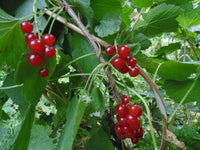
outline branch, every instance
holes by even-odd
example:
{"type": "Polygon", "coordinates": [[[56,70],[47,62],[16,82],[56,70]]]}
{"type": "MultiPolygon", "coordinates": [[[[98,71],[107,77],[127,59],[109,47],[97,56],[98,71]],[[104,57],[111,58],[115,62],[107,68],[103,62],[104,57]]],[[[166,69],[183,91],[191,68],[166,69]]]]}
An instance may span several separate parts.
{"type": "Polygon", "coordinates": [[[139,21],[141,16],[144,9],[143,7],[140,11],[140,12],[135,22],[134,23],[134,24],[131,29],[131,31],[133,31],[136,25],[139,21]]]}
{"type": "MultiPolygon", "coordinates": [[[[63,0],[63,4],[62,4],[65,8],[66,12],[71,16],[79,27],[80,30],[83,34],[88,40],[97,56],[99,58],[99,62],[101,63],[105,63],[106,62],[104,58],[102,57],[100,48],[97,45],[95,41],[98,39],[96,37],[94,40],[94,36],[90,35],[89,31],[86,28],[75,13],[71,8],[69,4],[64,0],[63,0]]],[[[116,86],[115,85],[115,80],[109,68],[106,72],[108,79],[112,87],[114,92],[113,95],[114,95],[117,102],[119,103],[120,101],[120,97],[116,86]]],[[[105,42],[103,42],[104,44],[108,45],[110,45],[105,42]]],[[[101,44],[100,42],[99,44],[101,44]]]]}

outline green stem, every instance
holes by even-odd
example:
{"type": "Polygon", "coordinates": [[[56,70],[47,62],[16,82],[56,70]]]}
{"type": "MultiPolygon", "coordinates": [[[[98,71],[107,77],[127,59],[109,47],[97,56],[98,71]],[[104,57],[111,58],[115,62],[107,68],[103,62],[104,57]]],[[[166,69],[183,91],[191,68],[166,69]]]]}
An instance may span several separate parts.
{"type": "MultiPolygon", "coordinates": [[[[147,112],[147,116],[150,128],[150,133],[152,138],[153,146],[154,144],[154,149],[157,150],[157,146],[155,137],[154,133],[153,129],[154,131],[153,126],[151,120],[152,120],[151,117],[151,115],[148,105],[142,96],[137,93],[137,92],[132,89],[128,87],[129,92],[130,91],[134,94],[139,98],[141,99],[144,104],[145,108],[147,112]]],[[[118,81],[116,81],[116,83],[124,87],[125,87],[127,86],[122,83],[118,81]]]]}
{"type": "Polygon", "coordinates": [[[55,8],[52,13],[49,17],[46,24],[45,25],[45,26],[41,34],[42,36],[44,32],[51,19],[55,12],[59,10],[59,8],[55,8]]]}
{"type": "Polygon", "coordinates": [[[186,93],[178,105],[174,111],[170,116],[168,122],[169,123],[172,121],[176,113],[185,100],[188,96],[194,87],[197,81],[198,77],[197,77],[194,81],[191,86],[186,93]]]}
{"type": "Polygon", "coordinates": [[[154,75],[153,81],[155,84],[157,75],[159,69],[162,64],[163,63],[160,63],[157,68],[154,75]]]}
{"type": "Polygon", "coordinates": [[[37,32],[39,37],[39,39],[41,39],[41,35],[38,24],[37,13],[36,8],[37,0],[34,0],[33,7],[34,20],[36,25],[37,32]]]}
{"type": "Polygon", "coordinates": [[[18,87],[22,87],[24,85],[22,84],[20,85],[16,85],[5,87],[0,87],[0,90],[4,90],[16,88],[18,87]]]}
{"type": "MultiPolygon", "coordinates": [[[[61,8],[54,18],[49,29],[49,35],[51,33],[54,23],[57,17],[58,15],[59,17],[60,13],[64,10],[61,8]]],[[[51,16],[52,16],[54,12],[53,12],[51,16]]]]}

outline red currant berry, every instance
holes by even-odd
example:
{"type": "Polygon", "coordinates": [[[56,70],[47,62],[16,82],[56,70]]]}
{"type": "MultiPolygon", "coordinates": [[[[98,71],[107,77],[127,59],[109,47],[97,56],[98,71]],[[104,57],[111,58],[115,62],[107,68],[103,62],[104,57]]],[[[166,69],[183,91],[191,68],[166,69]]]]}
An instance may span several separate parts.
{"type": "Polygon", "coordinates": [[[39,39],[38,35],[33,33],[30,33],[26,35],[25,40],[28,45],[30,41],[35,39],[39,39]]]}
{"type": "Polygon", "coordinates": [[[131,131],[131,129],[128,125],[124,125],[126,126],[123,126],[123,129],[125,134],[131,131]]]}
{"type": "Polygon", "coordinates": [[[31,33],[33,30],[33,26],[31,22],[27,21],[22,21],[20,25],[21,29],[24,33],[31,33]]]}
{"type": "Polygon", "coordinates": [[[124,134],[123,127],[118,124],[116,124],[114,128],[115,128],[115,132],[119,135],[120,135],[124,134]]]}
{"type": "Polygon", "coordinates": [[[138,127],[140,128],[136,129],[136,137],[139,138],[143,137],[143,128],[142,127],[138,127]]]}
{"type": "Polygon", "coordinates": [[[44,34],[42,38],[43,45],[44,44],[48,46],[52,46],[53,45],[55,41],[55,37],[51,34],[44,34]]]}
{"type": "Polygon", "coordinates": [[[105,53],[108,55],[112,55],[116,53],[116,50],[114,46],[109,46],[105,48],[105,53]]]}
{"type": "Polygon", "coordinates": [[[139,139],[137,138],[132,138],[131,141],[133,144],[137,144],[139,141],[139,139]]]}
{"type": "Polygon", "coordinates": [[[123,74],[124,74],[128,73],[130,69],[125,65],[124,64],[123,68],[119,69],[119,71],[123,74]]]}
{"type": "Polygon", "coordinates": [[[140,122],[137,117],[133,116],[129,114],[127,114],[126,116],[126,120],[127,124],[131,127],[130,128],[134,130],[140,127],[140,122]]]}
{"type": "Polygon", "coordinates": [[[134,134],[133,130],[131,130],[125,134],[127,138],[134,138],[135,136],[135,132],[134,134]]]}
{"type": "Polygon", "coordinates": [[[122,117],[126,115],[128,112],[128,110],[126,106],[122,104],[117,104],[115,108],[117,114],[122,117]]]}
{"type": "Polygon", "coordinates": [[[113,58],[112,62],[111,62],[114,68],[119,69],[123,68],[125,65],[125,63],[123,59],[118,57],[114,57],[116,58],[113,58]]]}
{"type": "Polygon", "coordinates": [[[56,52],[55,48],[53,47],[47,47],[49,46],[45,47],[44,52],[43,50],[43,55],[48,58],[53,58],[56,52]]]}
{"type": "Polygon", "coordinates": [[[142,114],[142,110],[139,106],[135,104],[131,104],[129,107],[129,114],[131,114],[133,116],[140,117],[142,114]]]}
{"type": "Polygon", "coordinates": [[[126,135],[125,134],[121,134],[120,136],[119,134],[119,138],[122,140],[125,140],[126,139],[126,135]]]}
{"type": "Polygon", "coordinates": [[[29,49],[34,51],[34,52],[38,53],[44,50],[45,48],[42,42],[38,39],[33,39],[35,40],[31,40],[28,45],[29,49]]]}
{"type": "Polygon", "coordinates": [[[135,77],[139,74],[139,70],[138,67],[136,67],[131,70],[129,70],[129,74],[131,77],[135,77]]]}
{"type": "Polygon", "coordinates": [[[120,58],[126,59],[130,54],[130,50],[129,46],[125,45],[121,45],[118,49],[118,53],[120,58]]]}
{"type": "Polygon", "coordinates": [[[43,56],[37,53],[31,53],[30,55],[29,53],[28,59],[29,63],[34,66],[38,66],[42,64],[44,60],[43,56]]]}
{"type": "Polygon", "coordinates": [[[39,71],[39,75],[42,77],[47,77],[49,74],[49,70],[46,68],[41,68],[39,71]]]}
{"type": "Polygon", "coordinates": [[[129,96],[123,96],[121,100],[122,104],[127,105],[129,103],[129,99],[130,99],[131,102],[131,98],[129,98],[127,97],[129,96]]]}
{"type": "Polygon", "coordinates": [[[131,57],[127,59],[127,62],[128,66],[132,67],[133,68],[136,66],[137,62],[137,60],[133,57],[131,57]]]}
{"type": "Polygon", "coordinates": [[[123,117],[118,116],[117,120],[118,120],[119,125],[123,126],[127,125],[126,121],[127,120],[123,117]]]}

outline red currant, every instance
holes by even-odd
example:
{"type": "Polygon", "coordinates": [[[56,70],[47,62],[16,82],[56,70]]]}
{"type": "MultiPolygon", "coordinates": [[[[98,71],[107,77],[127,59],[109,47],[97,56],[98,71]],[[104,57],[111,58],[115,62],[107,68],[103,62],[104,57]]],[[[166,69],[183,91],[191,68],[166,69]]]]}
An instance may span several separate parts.
{"type": "Polygon", "coordinates": [[[122,140],[125,140],[126,139],[126,135],[125,134],[121,134],[120,136],[119,134],[119,138],[122,140]]]}
{"type": "Polygon", "coordinates": [[[34,52],[38,53],[44,50],[45,48],[42,42],[38,39],[33,39],[35,40],[31,40],[28,45],[29,49],[34,51],[34,52]]]}
{"type": "Polygon", "coordinates": [[[127,120],[123,117],[118,116],[117,120],[118,120],[119,125],[123,126],[127,125],[126,121],[127,120]]]}
{"type": "Polygon", "coordinates": [[[47,77],[49,74],[49,70],[46,68],[41,68],[39,71],[39,75],[42,77],[47,77]]]}
{"type": "Polygon", "coordinates": [[[139,141],[139,139],[137,138],[132,138],[131,141],[133,144],[137,144],[139,141]]]}
{"type": "Polygon", "coordinates": [[[127,105],[129,102],[129,98],[130,100],[132,99],[127,97],[129,96],[123,96],[121,100],[122,104],[127,105]]]}
{"type": "Polygon", "coordinates": [[[114,46],[108,46],[107,48],[106,46],[105,53],[108,55],[112,55],[116,53],[116,50],[114,46]]]}
{"type": "Polygon", "coordinates": [[[136,137],[139,138],[143,137],[143,128],[142,127],[138,127],[140,128],[136,129],[136,137]]]}
{"type": "Polygon", "coordinates": [[[137,62],[137,60],[133,57],[131,57],[127,59],[127,62],[128,66],[132,67],[133,68],[136,66],[137,62]]]}
{"type": "Polygon", "coordinates": [[[30,33],[26,35],[25,40],[28,45],[30,41],[35,39],[39,39],[38,35],[33,33],[30,33]]]}
{"type": "Polygon", "coordinates": [[[44,52],[43,50],[43,55],[48,58],[53,58],[56,52],[55,48],[53,47],[47,47],[49,46],[45,47],[44,52]]]}
{"type": "Polygon", "coordinates": [[[134,138],[135,136],[135,132],[134,134],[133,130],[131,130],[125,134],[127,138],[134,138]]]}
{"type": "Polygon", "coordinates": [[[139,106],[135,104],[131,104],[129,107],[129,114],[131,114],[133,116],[140,117],[142,114],[142,110],[139,106]]]}
{"type": "Polygon", "coordinates": [[[120,57],[124,59],[126,59],[130,54],[130,50],[129,46],[125,45],[121,45],[118,49],[119,58],[120,57]]]}
{"type": "Polygon", "coordinates": [[[114,57],[116,58],[113,58],[112,62],[111,62],[114,68],[119,69],[123,68],[125,65],[125,63],[123,59],[118,57],[114,57]]]}
{"type": "Polygon", "coordinates": [[[131,70],[129,70],[129,74],[130,76],[135,77],[139,74],[139,70],[138,67],[136,67],[131,70]]]}
{"type": "Polygon", "coordinates": [[[43,56],[37,53],[31,53],[30,55],[29,53],[28,59],[29,63],[34,66],[38,66],[42,64],[44,60],[43,56]]]}
{"type": "Polygon", "coordinates": [[[124,133],[123,127],[118,124],[116,124],[114,128],[115,128],[115,132],[119,135],[125,134],[124,133]]]}
{"type": "Polygon", "coordinates": [[[123,68],[119,69],[119,71],[123,74],[124,74],[128,73],[130,69],[125,65],[124,64],[123,68]]]}
{"type": "Polygon", "coordinates": [[[33,26],[31,22],[27,21],[22,21],[20,25],[21,29],[24,33],[31,33],[33,30],[33,26]]]}
{"type": "Polygon", "coordinates": [[[130,128],[134,130],[140,127],[140,122],[137,117],[133,116],[129,114],[127,114],[126,116],[126,120],[127,124],[131,127],[130,128]]]}
{"type": "Polygon", "coordinates": [[[55,41],[55,37],[51,34],[44,34],[42,38],[43,45],[44,44],[48,46],[52,46],[53,45],[55,41]]]}
{"type": "Polygon", "coordinates": [[[117,104],[115,108],[117,114],[122,117],[126,115],[128,112],[128,110],[126,106],[122,104],[117,104]]]}

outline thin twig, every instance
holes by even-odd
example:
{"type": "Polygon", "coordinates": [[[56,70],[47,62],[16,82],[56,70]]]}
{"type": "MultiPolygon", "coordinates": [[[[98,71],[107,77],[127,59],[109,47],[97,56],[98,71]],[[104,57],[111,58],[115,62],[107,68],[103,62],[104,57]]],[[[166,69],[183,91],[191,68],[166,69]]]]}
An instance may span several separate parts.
{"type": "Polygon", "coordinates": [[[131,31],[133,31],[136,25],[139,21],[143,11],[144,11],[144,9],[143,7],[140,11],[140,12],[135,22],[134,23],[134,24],[131,29],[131,31]]]}

